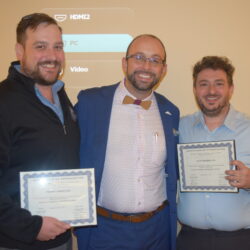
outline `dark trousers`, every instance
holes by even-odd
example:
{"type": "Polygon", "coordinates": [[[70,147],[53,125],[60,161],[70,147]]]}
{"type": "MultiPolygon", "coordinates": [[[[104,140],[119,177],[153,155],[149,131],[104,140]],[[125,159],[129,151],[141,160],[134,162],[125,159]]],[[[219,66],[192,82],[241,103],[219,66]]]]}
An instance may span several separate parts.
{"type": "Polygon", "coordinates": [[[189,227],[190,226],[183,225],[181,230],[177,238],[177,250],[238,250],[250,250],[250,229],[244,229],[236,231],[219,231],[211,229],[207,230],[197,229],[189,227]]]}
{"type": "MultiPolygon", "coordinates": [[[[91,234],[90,242],[88,250],[95,250],[99,249],[106,250],[170,250],[169,234],[168,230],[169,218],[169,205],[163,209],[163,210],[156,214],[148,220],[143,222],[138,223],[124,222],[115,220],[100,216],[98,216],[98,226],[94,228],[91,234]]],[[[79,249],[80,250],[87,250],[85,249],[79,249]]]]}

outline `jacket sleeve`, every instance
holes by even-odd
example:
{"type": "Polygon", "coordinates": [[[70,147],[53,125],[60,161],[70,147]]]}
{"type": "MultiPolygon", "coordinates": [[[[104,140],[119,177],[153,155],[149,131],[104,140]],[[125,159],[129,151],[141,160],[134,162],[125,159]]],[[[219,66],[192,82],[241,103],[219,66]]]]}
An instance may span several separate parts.
{"type": "Polygon", "coordinates": [[[0,192],[0,239],[4,236],[5,240],[9,238],[11,240],[21,241],[27,243],[31,243],[36,239],[37,235],[40,230],[42,223],[42,217],[38,216],[32,216],[29,211],[20,208],[13,203],[10,197],[0,192]]]}
{"type": "MultiPolygon", "coordinates": [[[[0,190],[0,242],[3,240],[12,240],[21,241],[27,243],[33,242],[36,238],[39,232],[42,225],[42,217],[38,216],[32,216],[28,210],[22,209],[17,205],[13,202],[9,195],[0,190]]],[[[5,171],[9,171],[10,154],[11,144],[13,140],[13,132],[10,128],[9,116],[6,110],[9,110],[1,105],[0,112],[0,177],[4,178],[5,171]]]]}

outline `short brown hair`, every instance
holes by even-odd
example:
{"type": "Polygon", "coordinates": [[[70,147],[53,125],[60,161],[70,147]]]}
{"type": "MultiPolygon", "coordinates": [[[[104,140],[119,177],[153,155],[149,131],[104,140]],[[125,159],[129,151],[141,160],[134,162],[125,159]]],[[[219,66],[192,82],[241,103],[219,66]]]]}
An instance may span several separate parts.
{"type": "Polygon", "coordinates": [[[203,70],[205,69],[222,70],[226,73],[229,85],[233,85],[233,76],[235,68],[234,67],[231,63],[229,59],[227,57],[211,56],[207,56],[200,59],[202,60],[198,62],[194,65],[193,70],[193,86],[195,87],[196,82],[198,74],[203,70]]]}
{"type": "Polygon", "coordinates": [[[22,18],[18,24],[16,30],[16,37],[17,43],[24,45],[24,43],[26,39],[26,30],[29,28],[33,30],[37,30],[36,29],[41,23],[45,23],[49,25],[52,24],[53,24],[57,25],[60,31],[62,32],[62,31],[61,27],[57,24],[56,20],[44,13],[32,13],[34,14],[30,14],[23,17],[22,18]]]}

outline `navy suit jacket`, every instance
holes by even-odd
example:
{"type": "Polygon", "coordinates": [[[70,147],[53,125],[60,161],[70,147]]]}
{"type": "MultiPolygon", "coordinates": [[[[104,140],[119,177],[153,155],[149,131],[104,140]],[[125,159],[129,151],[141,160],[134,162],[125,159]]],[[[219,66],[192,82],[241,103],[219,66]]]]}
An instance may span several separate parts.
{"type": "MultiPolygon", "coordinates": [[[[118,84],[109,86],[106,86],[98,88],[93,88],[81,91],[78,96],[78,102],[76,105],[76,111],[79,123],[81,136],[80,153],[80,163],[82,168],[95,168],[96,196],[98,198],[105,159],[111,113],[114,94],[118,84]]],[[[167,158],[165,166],[165,171],[167,175],[167,195],[169,203],[170,219],[170,224],[165,226],[169,228],[171,243],[171,250],[175,250],[177,220],[176,211],[176,198],[177,168],[177,156],[176,145],[178,142],[178,134],[179,112],[178,108],[169,101],[162,95],[155,93],[161,117],[166,138],[167,152],[167,158]]],[[[79,250],[83,250],[88,249],[88,244],[91,232],[91,227],[85,227],[76,229],[76,233],[78,240],[78,244],[79,250]]]]}

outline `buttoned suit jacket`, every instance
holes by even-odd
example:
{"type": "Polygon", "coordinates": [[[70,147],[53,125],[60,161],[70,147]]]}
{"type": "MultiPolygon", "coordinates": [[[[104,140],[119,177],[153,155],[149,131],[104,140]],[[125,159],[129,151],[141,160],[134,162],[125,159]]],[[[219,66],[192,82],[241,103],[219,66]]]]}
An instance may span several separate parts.
{"type": "MultiPolygon", "coordinates": [[[[109,129],[112,106],[115,91],[119,83],[118,84],[97,88],[93,88],[81,91],[78,96],[78,102],[75,107],[78,119],[81,134],[80,153],[80,162],[81,168],[95,168],[96,197],[98,197],[104,165],[109,129]]],[[[155,95],[159,109],[164,131],[165,132],[167,151],[167,158],[165,166],[165,171],[167,178],[166,184],[167,192],[167,196],[169,203],[169,225],[165,225],[169,228],[170,249],[175,250],[177,220],[176,211],[176,191],[178,171],[177,170],[177,152],[176,145],[178,142],[179,109],[163,96],[155,92],[155,95]]],[[[89,240],[91,232],[91,227],[83,227],[76,230],[79,250],[84,250],[88,249],[89,240]]]]}

